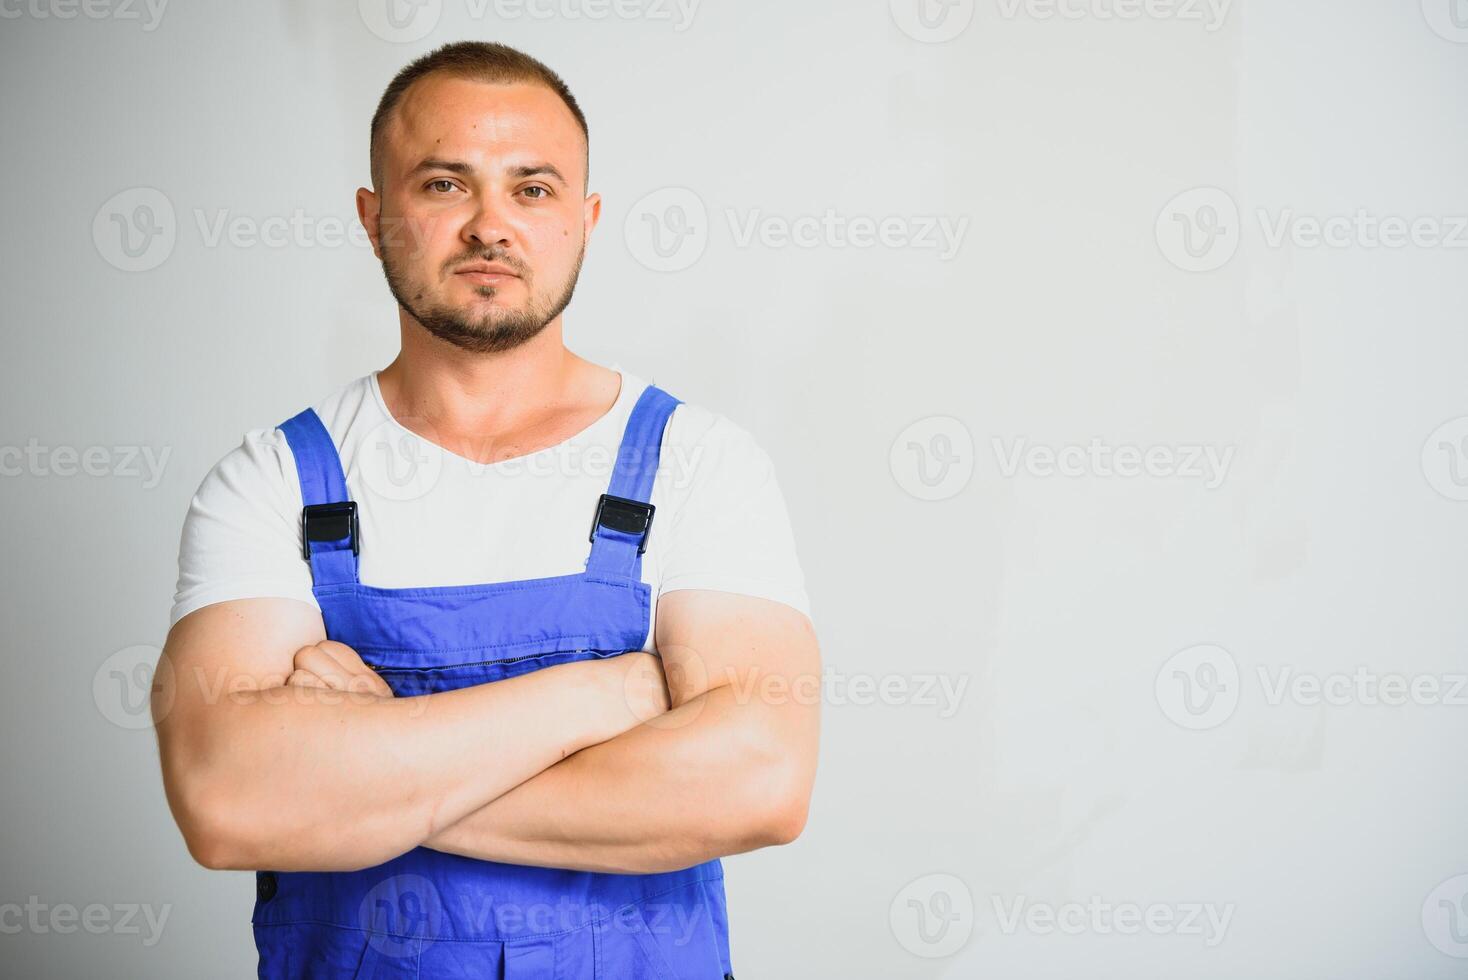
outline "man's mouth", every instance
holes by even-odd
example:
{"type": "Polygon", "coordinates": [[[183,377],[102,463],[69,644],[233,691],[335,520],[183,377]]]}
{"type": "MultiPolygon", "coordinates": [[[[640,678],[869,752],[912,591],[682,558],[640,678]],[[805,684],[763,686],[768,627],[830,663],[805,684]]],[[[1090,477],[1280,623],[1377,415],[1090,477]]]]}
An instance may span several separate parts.
{"type": "Polygon", "coordinates": [[[501,263],[475,262],[461,267],[456,270],[455,274],[466,278],[475,284],[492,285],[503,283],[520,277],[509,267],[501,263]]]}
{"type": "Polygon", "coordinates": [[[513,274],[505,273],[492,273],[476,271],[463,271],[455,274],[479,285],[494,285],[506,283],[519,278],[513,274]]]}

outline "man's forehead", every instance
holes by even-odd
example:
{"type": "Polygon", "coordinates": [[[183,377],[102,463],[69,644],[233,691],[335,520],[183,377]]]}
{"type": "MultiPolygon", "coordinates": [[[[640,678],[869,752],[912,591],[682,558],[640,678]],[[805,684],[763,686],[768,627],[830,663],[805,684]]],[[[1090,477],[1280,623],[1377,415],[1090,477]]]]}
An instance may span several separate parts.
{"type": "Polygon", "coordinates": [[[413,83],[388,121],[389,150],[403,165],[412,167],[420,155],[475,154],[491,149],[522,149],[534,156],[563,158],[564,167],[576,166],[585,151],[583,134],[566,104],[545,85],[525,83],[492,83],[447,76],[430,76],[413,83]]]}

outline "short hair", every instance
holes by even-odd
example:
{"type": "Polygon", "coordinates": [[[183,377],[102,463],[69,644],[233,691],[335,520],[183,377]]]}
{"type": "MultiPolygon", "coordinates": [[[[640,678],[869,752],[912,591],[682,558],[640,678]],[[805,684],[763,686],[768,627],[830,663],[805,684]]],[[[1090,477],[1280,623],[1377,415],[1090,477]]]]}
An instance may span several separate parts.
{"type": "Polygon", "coordinates": [[[516,49],[503,44],[477,41],[461,41],[446,44],[415,60],[399,71],[386,88],[372,117],[369,148],[371,174],[374,190],[381,190],[381,137],[392,112],[413,83],[428,75],[436,73],[492,83],[506,84],[520,82],[544,85],[553,91],[569,109],[587,140],[587,176],[589,181],[589,132],[586,119],[576,100],[561,77],[542,62],[516,49]]]}

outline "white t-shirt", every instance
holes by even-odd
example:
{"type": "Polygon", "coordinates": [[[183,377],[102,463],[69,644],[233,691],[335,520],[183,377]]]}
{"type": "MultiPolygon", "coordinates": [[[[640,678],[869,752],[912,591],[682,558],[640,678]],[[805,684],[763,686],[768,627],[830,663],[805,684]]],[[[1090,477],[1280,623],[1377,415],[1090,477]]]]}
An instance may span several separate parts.
{"type": "MultiPolygon", "coordinates": [[[[396,588],[466,585],[574,574],[584,572],[595,505],[608,484],[626,421],[647,383],[624,371],[619,396],[609,412],[568,440],[535,453],[485,464],[449,452],[400,424],[385,406],[375,372],[352,381],[312,406],[333,438],[359,518],[359,581],[368,586],[396,588]]],[[[654,625],[658,595],[683,588],[742,593],[777,601],[810,615],[786,508],[771,461],[750,434],[721,415],[685,402],[675,409],[665,431],[651,498],[655,510],[640,577],[652,587],[654,625]]],[[[300,487],[291,449],[283,433],[275,426],[247,431],[243,442],[212,467],[193,498],[182,529],[178,581],[169,627],[191,611],[216,602],[253,597],[289,597],[315,605],[309,564],[302,558],[300,487]]],[[[642,649],[653,651],[652,628],[642,649]]]]}

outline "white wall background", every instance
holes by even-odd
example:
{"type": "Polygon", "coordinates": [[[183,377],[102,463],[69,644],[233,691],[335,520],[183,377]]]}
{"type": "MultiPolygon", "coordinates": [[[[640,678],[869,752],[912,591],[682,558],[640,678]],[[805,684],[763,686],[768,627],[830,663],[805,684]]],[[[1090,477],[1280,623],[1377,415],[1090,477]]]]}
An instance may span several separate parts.
{"type": "Polygon", "coordinates": [[[6,535],[0,813],[0,970],[12,976],[249,976],[251,877],[194,867],[167,812],[134,666],[163,643],[181,521],[198,480],[249,428],[274,423],[395,354],[396,315],[369,248],[337,243],[367,172],[367,121],[392,72],[433,45],[460,38],[503,40],[542,58],[568,78],[592,123],[592,183],[607,201],[567,323],[571,346],[603,364],[616,361],[749,427],[774,455],[791,508],[828,668],[821,769],[807,834],[792,847],[727,860],[736,975],[758,977],[1454,977],[1468,958],[1468,805],[1462,755],[1468,728],[1464,535],[1468,528],[1467,134],[1468,8],[1461,0],[1051,0],[805,2],[624,0],[623,14],[594,18],[595,1],[426,0],[395,34],[380,0],[277,4],[0,1],[0,213],[6,356],[0,360],[6,535]],[[297,223],[279,246],[209,238],[221,219],[239,235],[270,220],[297,223]],[[780,224],[830,214],[803,246],[780,242],[780,224]],[[156,942],[141,914],[128,932],[117,905],[168,912],[156,942]],[[99,904],[94,935],[52,910],[99,904]],[[117,447],[168,455],[156,481],[117,447]],[[1130,446],[1150,471],[1120,476],[1109,457],[1130,446]],[[850,224],[887,220],[885,241],[861,243],[850,224]],[[1191,458],[1211,452],[1221,468],[1197,476],[1191,458]],[[91,446],[94,475],[68,472],[91,446]],[[130,258],[115,222],[134,222],[130,258]]]}

